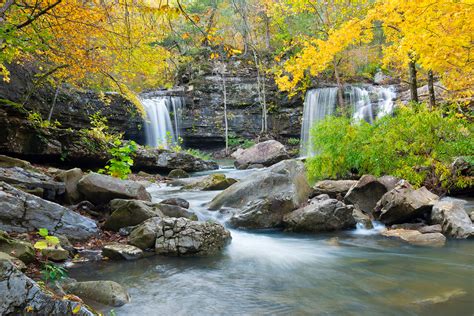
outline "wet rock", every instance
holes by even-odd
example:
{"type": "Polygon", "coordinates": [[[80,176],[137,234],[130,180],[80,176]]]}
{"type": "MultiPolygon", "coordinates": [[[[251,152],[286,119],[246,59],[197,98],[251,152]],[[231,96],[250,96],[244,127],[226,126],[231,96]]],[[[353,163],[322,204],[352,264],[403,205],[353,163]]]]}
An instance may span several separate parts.
{"type": "Polygon", "coordinates": [[[193,183],[184,186],[183,189],[197,189],[205,191],[222,190],[226,189],[238,181],[232,178],[228,178],[223,174],[211,174],[203,179],[193,183]]]}
{"type": "Polygon", "coordinates": [[[3,231],[0,231],[0,251],[12,256],[22,261],[27,264],[32,263],[35,259],[35,251],[31,243],[9,237],[8,234],[3,231]]]}
{"type": "Polygon", "coordinates": [[[4,252],[0,252],[0,262],[4,261],[8,261],[12,263],[17,269],[21,271],[25,271],[27,268],[24,262],[19,259],[12,256],[4,252]]]}
{"type": "Polygon", "coordinates": [[[373,227],[372,221],[369,215],[368,215],[364,213],[356,207],[356,208],[353,209],[352,217],[353,216],[357,224],[361,225],[363,228],[368,229],[372,229],[373,227]]]}
{"type": "Polygon", "coordinates": [[[38,172],[17,167],[11,168],[0,168],[0,180],[29,192],[33,190],[41,190],[42,197],[48,200],[53,201],[59,199],[61,195],[63,195],[65,191],[65,187],[63,183],[54,181],[52,178],[44,174],[38,172]]]}
{"type": "Polygon", "coordinates": [[[225,229],[221,224],[209,222],[201,222],[193,221],[183,218],[164,218],[158,225],[157,236],[155,246],[156,253],[161,255],[182,256],[187,256],[191,255],[200,256],[208,256],[220,253],[226,245],[230,242],[231,238],[230,232],[225,229]]]}
{"type": "Polygon", "coordinates": [[[161,218],[157,217],[153,217],[145,221],[141,224],[137,226],[130,232],[129,239],[128,243],[139,248],[143,250],[155,247],[155,244],[160,221],[161,223],[161,218]]]}
{"type": "Polygon", "coordinates": [[[37,231],[41,228],[47,228],[51,234],[61,234],[66,236],[72,240],[84,240],[96,235],[98,232],[97,224],[92,220],[53,202],[47,201],[33,195],[20,191],[5,183],[0,182],[0,211],[0,228],[8,232],[26,232],[37,231]]]}
{"type": "Polygon", "coordinates": [[[83,200],[83,196],[78,189],[78,184],[80,180],[84,175],[84,174],[80,168],[72,169],[60,172],[55,178],[65,183],[65,200],[67,203],[74,204],[79,202],[83,200]]]}
{"type": "Polygon", "coordinates": [[[130,298],[126,290],[119,284],[117,282],[100,280],[100,281],[73,282],[64,287],[67,293],[76,295],[81,298],[86,299],[92,300],[96,302],[110,306],[117,307],[123,306],[129,302],[130,298]]]}
{"type": "Polygon", "coordinates": [[[181,198],[171,198],[160,201],[160,204],[174,205],[179,206],[183,208],[188,209],[190,204],[189,203],[189,202],[181,198]]]}
{"type": "Polygon", "coordinates": [[[370,175],[363,175],[360,179],[347,193],[344,198],[344,202],[347,204],[351,204],[357,207],[362,211],[368,214],[372,214],[373,210],[377,203],[383,195],[387,192],[387,188],[375,177],[370,175]]]}
{"type": "Polygon", "coordinates": [[[423,226],[417,229],[420,232],[424,234],[429,233],[442,233],[442,229],[441,225],[430,225],[428,226],[423,226]]]}
{"type": "Polygon", "coordinates": [[[69,252],[61,247],[62,246],[56,246],[54,247],[48,247],[41,250],[42,257],[49,258],[47,259],[55,262],[59,262],[67,260],[69,256],[69,252]]]}
{"type": "Polygon", "coordinates": [[[309,205],[292,212],[284,217],[285,230],[299,232],[323,232],[340,230],[354,228],[356,224],[353,214],[353,206],[348,206],[341,202],[335,199],[312,199],[309,205]]]}
{"type": "Polygon", "coordinates": [[[178,178],[176,179],[183,178],[189,178],[189,174],[185,171],[181,169],[174,169],[170,171],[168,175],[169,178],[178,178]]]}
{"type": "Polygon", "coordinates": [[[388,191],[392,191],[390,190],[394,189],[401,180],[402,179],[393,176],[385,175],[386,176],[379,177],[378,180],[380,183],[384,185],[387,190],[388,191]]]}
{"type": "Polygon", "coordinates": [[[102,251],[102,255],[112,260],[135,260],[139,259],[143,257],[143,251],[139,248],[132,245],[129,245],[117,243],[112,243],[104,246],[102,251]]]}
{"type": "Polygon", "coordinates": [[[381,234],[387,237],[393,237],[398,238],[413,245],[421,246],[440,247],[444,246],[446,241],[446,237],[440,233],[428,233],[424,234],[417,230],[399,229],[386,230],[381,234]]]}
{"type": "Polygon", "coordinates": [[[277,228],[283,226],[283,218],[293,207],[293,201],[287,197],[277,198],[271,200],[267,199],[262,199],[249,202],[243,209],[243,210],[230,218],[229,222],[231,226],[239,228],[256,229],[277,228]]]}
{"type": "Polygon", "coordinates": [[[313,187],[313,195],[328,194],[332,198],[342,199],[345,196],[352,186],[353,186],[358,182],[355,180],[323,180],[316,183],[313,187]]]}
{"type": "Polygon", "coordinates": [[[277,213],[288,213],[306,203],[311,190],[306,179],[306,172],[303,162],[296,160],[286,160],[266,169],[257,171],[236,183],[219,194],[213,199],[209,205],[209,209],[213,210],[217,210],[223,207],[232,207],[238,209],[242,209],[250,202],[264,199],[268,200],[270,204],[285,206],[285,209],[279,210],[273,210],[277,213]],[[291,203],[282,203],[285,201],[291,201],[291,203]]]}
{"type": "Polygon", "coordinates": [[[239,169],[246,169],[250,165],[255,165],[257,164],[265,166],[270,166],[283,160],[290,158],[286,150],[284,145],[277,141],[273,140],[269,140],[264,142],[259,143],[247,149],[241,150],[234,153],[233,156],[236,160],[234,164],[239,169]]]}
{"type": "Polygon", "coordinates": [[[132,199],[150,201],[151,197],[149,193],[146,190],[144,186],[134,181],[118,179],[110,176],[94,173],[89,173],[78,182],[78,186],[79,192],[83,194],[86,199],[96,204],[105,204],[114,199],[132,199]]]}
{"type": "Polygon", "coordinates": [[[169,171],[176,169],[181,169],[187,172],[201,171],[218,169],[218,164],[213,161],[206,161],[183,151],[179,152],[171,151],[166,149],[154,148],[151,149],[147,148],[139,147],[134,158],[134,167],[138,169],[152,172],[169,171]]]}
{"type": "Polygon", "coordinates": [[[6,168],[19,167],[25,169],[32,169],[32,165],[27,161],[16,158],[11,157],[4,155],[0,155],[0,167],[6,168]]]}
{"type": "Polygon", "coordinates": [[[452,199],[443,199],[434,204],[431,214],[431,221],[432,223],[441,225],[443,233],[450,237],[465,239],[465,238],[474,237],[474,228],[473,224],[465,210],[463,201],[452,199]]]}
{"type": "Polygon", "coordinates": [[[0,260],[0,292],[2,295],[0,302],[0,315],[23,315],[27,307],[31,315],[64,315],[93,316],[95,313],[82,304],[78,302],[60,298],[49,292],[44,291],[38,284],[19,271],[9,260],[0,260]],[[78,307],[78,312],[72,312],[78,307]]]}
{"type": "Polygon", "coordinates": [[[197,220],[197,215],[192,212],[186,209],[176,205],[165,204],[159,203],[160,204],[156,205],[164,216],[173,217],[183,217],[194,220],[197,220]]]}
{"type": "Polygon", "coordinates": [[[401,183],[395,188],[384,195],[377,204],[374,213],[375,217],[382,222],[389,225],[394,224],[408,222],[431,212],[433,206],[439,198],[438,196],[428,191],[425,187],[415,190],[408,184],[401,183]]]}
{"type": "Polygon", "coordinates": [[[112,213],[104,224],[104,228],[115,231],[119,231],[120,228],[124,227],[137,225],[152,217],[164,217],[163,213],[156,207],[151,204],[144,201],[134,200],[115,199],[110,202],[110,206],[112,213]]]}

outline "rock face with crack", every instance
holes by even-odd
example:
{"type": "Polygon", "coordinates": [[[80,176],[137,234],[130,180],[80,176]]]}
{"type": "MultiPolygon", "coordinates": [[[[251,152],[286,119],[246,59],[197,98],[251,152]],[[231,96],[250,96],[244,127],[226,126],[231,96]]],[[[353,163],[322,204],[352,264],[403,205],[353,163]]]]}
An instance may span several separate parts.
{"type": "Polygon", "coordinates": [[[195,255],[196,256],[208,256],[220,253],[226,245],[230,242],[231,238],[230,232],[225,229],[221,224],[209,222],[201,222],[193,221],[183,218],[164,218],[157,226],[157,231],[155,247],[155,252],[160,255],[183,256],[195,255]]]}
{"type": "Polygon", "coordinates": [[[0,211],[0,229],[10,232],[27,232],[36,231],[42,228],[47,228],[51,233],[64,235],[70,239],[75,240],[84,240],[90,238],[98,233],[97,225],[93,220],[72,211],[58,204],[44,200],[38,197],[19,190],[3,182],[0,182],[0,211]]]}
{"type": "Polygon", "coordinates": [[[72,312],[80,303],[73,301],[59,298],[42,290],[38,284],[15,268],[9,260],[0,260],[0,293],[2,293],[0,301],[0,315],[21,315],[25,314],[40,315],[68,315],[91,316],[96,314],[82,305],[77,312],[72,312]]]}

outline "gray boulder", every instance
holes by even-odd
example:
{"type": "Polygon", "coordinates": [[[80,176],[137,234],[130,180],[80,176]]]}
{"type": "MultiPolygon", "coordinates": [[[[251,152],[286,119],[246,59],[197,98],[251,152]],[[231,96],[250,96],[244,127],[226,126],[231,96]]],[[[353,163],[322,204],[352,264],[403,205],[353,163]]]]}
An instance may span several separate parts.
{"type": "Polygon", "coordinates": [[[375,177],[371,175],[363,175],[360,179],[347,193],[344,198],[344,202],[347,204],[351,204],[357,207],[364,212],[368,214],[372,214],[373,210],[377,203],[383,195],[387,192],[387,188],[375,177]]]}
{"type": "Polygon", "coordinates": [[[63,171],[56,175],[56,179],[62,181],[65,186],[65,202],[72,204],[78,203],[83,200],[83,196],[78,189],[78,184],[80,180],[84,175],[84,174],[80,168],[76,168],[65,171],[63,171]]]}
{"type": "Polygon", "coordinates": [[[35,259],[35,251],[31,243],[13,238],[11,238],[8,234],[3,231],[0,231],[0,251],[8,254],[22,261],[27,264],[32,263],[35,259]]]}
{"type": "Polygon", "coordinates": [[[173,205],[179,206],[183,208],[188,209],[190,205],[189,202],[181,198],[170,198],[161,201],[160,204],[173,205]]]}
{"type": "Polygon", "coordinates": [[[237,168],[241,169],[245,169],[252,165],[257,165],[270,166],[283,160],[290,158],[286,150],[284,145],[277,141],[273,140],[269,140],[264,142],[259,143],[249,148],[244,150],[240,150],[234,153],[233,156],[236,160],[234,164],[237,168]]]}
{"type": "Polygon", "coordinates": [[[86,199],[96,204],[105,204],[114,199],[133,199],[151,201],[151,197],[143,185],[133,181],[127,180],[123,180],[109,176],[95,173],[89,173],[78,182],[78,186],[79,192],[83,194],[86,199]]]}
{"type": "Polygon", "coordinates": [[[21,168],[28,169],[32,169],[32,165],[27,161],[12,157],[4,155],[0,155],[0,167],[5,168],[19,167],[21,168]]]}
{"type": "Polygon", "coordinates": [[[240,212],[232,216],[229,221],[230,225],[237,228],[256,229],[277,228],[283,226],[283,218],[294,206],[293,202],[287,195],[286,197],[270,199],[261,199],[249,202],[240,212]]]}
{"type": "Polygon", "coordinates": [[[390,229],[392,230],[387,230],[381,233],[383,236],[395,238],[399,239],[413,245],[421,246],[440,247],[444,246],[446,241],[446,237],[442,234],[438,232],[432,233],[422,233],[418,230],[400,229],[390,229]]]}
{"type": "Polygon", "coordinates": [[[463,239],[471,237],[474,237],[474,228],[473,224],[464,208],[464,201],[453,199],[443,199],[434,204],[431,214],[431,221],[432,223],[441,225],[444,234],[450,237],[463,239]]]}
{"type": "Polygon", "coordinates": [[[353,210],[353,206],[348,206],[338,200],[324,197],[325,198],[316,198],[311,200],[309,205],[294,211],[284,217],[285,230],[299,232],[324,232],[341,230],[355,228],[356,222],[352,214],[353,210]]]}
{"type": "Polygon", "coordinates": [[[45,291],[34,281],[21,272],[8,260],[0,260],[0,293],[2,293],[0,301],[0,315],[25,315],[28,309],[28,314],[37,315],[67,315],[92,316],[97,314],[90,310],[85,305],[78,302],[60,298],[50,292],[45,291]],[[77,306],[79,311],[73,313],[77,306]]]}
{"type": "Polygon", "coordinates": [[[185,171],[181,169],[174,169],[170,171],[168,175],[169,178],[174,178],[178,179],[183,178],[189,178],[189,174],[185,171]]]}
{"type": "Polygon", "coordinates": [[[164,218],[158,225],[157,236],[155,246],[155,252],[160,255],[183,256],[208,256],[220,253],[226,245],[230,242],[231,238],[230,232],[225,229],[221,224],[209,222],[201,222],[193,221],[183,218],[164,218]]]}
{"type": "Polygon", "coordinates": [[[102,250],[102,255],[112,260],[136,260],[142,258],[144,254],[141,249],[132,245],[123,244],[117,243],[112,243],[104,246],[102,250]]]}
{"type": "Polygon", "coordinates": [[[241,209],[253,201],[265,199],[275,205],[280,205],[286,208],[279,210],[272,210],[278,213],[288,213],[301,206],[302,204],[307,202],[311,189],[308,184],[306,177],[306,171],[303,162],[296,160],[285,160],[269,168],[257,171],[239,181],[216,196],[209,205],[209,209],[213,210],[217,210],[223,207],[231,207],[241,209]],[[291,201],[291,203],[282,203],[285,201],[291,201]]]}
{"type": "Polygon", "coordinates": [[[183,217],[194,220],[197,220],[197,216],[193,212],[188,210],[188,209],[175,205],[173,205],[160,203],[154,206],[158,207],[161,212],[164,216],[171,217],[183,217]]]}
{"type": "Polygon", "coordinates": [[[62,234],[73,240],[85,240],[97,234],[98,230],[96,223],[92,220],[68,209],[58,204],[44,200],[38,197],[16,189],[4,182],[0,182],[0,211],[0,229],[10,232],[27,232],[36,231],[42,228],[46,228],[53,234],[62,234]]]}
{"type": "Polygon", "coordinates": [[[227,178],[224,174],[216,173],[217,174],[212,174],[202,179],[187,185],[182,188],[187,189],[196,189],[205,191],[222,190],[226,189],[238,181],[231,178],[227,178]]]}
{"type": "Polygon", "coordinates": [[[130,234],[128,243],[139,248],[143,250],[151,248],[155,246],[158,228],[162,218],[156,217],[152,217],[139,225],[132,230],[130,234]]]}
{"type": "Polygon", "coordinates": [[[100,280],[101,281],[73,282],[63,287],[67,292],[67,293],[76,295],[81,298],[86,299],[92,300],[99,303],[114,307],[119,307],[124,305],[130,301],[130,298],[126,290],[119,284],[117,282],[100,280]]]}
{"type": "Polygon", "coordinates": [[[153,204],[138,200],[133,200],[115,199],[110,202],[110,206],[112,213],[107,219],[104,224],[104,228],[109,230],[118,231],[120,228],[137,225],[152,217],[164,217],[163,213],[156,207],[153,204]]]}
{"type": "Polygon", "coordinates": [[[344,197],[351,188],[353,186],[357,183],[357,180],[323,180],[316,183],[313,187],[313,195],[328,194],[332,198],[336,198],[340,199],[344,197]]]}
{"type": "Polygon", "coordinates": [[[21,271],[25,271],[27,268],[24,262],[23,261],[8,254],[4,252],[0,252],[0,262],[5,260],[11,262],[17,269],[21,271]]]}
{"type": "Polygon", "coordinates": [[[372,229],[373,227],[372,221],[369,215],[368,215],[360,210],[356,207],[355,207],[352,214],[354,218],[358,225],[359,227],[359,225],[366,229],[372,229]]]}

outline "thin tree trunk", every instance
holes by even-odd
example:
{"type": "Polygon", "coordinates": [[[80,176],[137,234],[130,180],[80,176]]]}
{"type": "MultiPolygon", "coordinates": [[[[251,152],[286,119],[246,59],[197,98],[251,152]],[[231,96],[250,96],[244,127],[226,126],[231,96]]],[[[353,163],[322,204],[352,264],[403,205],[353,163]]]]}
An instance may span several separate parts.
{"type": "Polygon", "coordinates": [[[410,88],[411,100],[418,103],[419,101],[417,90],[417,74],[416,65],[415,61],[410,61],[409,64],[409,74],[410,88]]]}
{"type": "Polygon", "coordinates": [[[61,84],[58,84],[53,100],[48,117],[47,121],[51,121],[52,116],[57,100],[57,99],[59,92],[61,84]]]}
{"type": "Polygon", "coordinates": [[[434,78],[433,73],[430,69],[428,72],[428,84],[429,96],[430,108],[434,108],[436,105],[436,99],[434,85],[434,78]]]}
{"type": "Polygon", "coordinates": [[[226,83],[224,73],[223,71],[221,74],[223,89],[223,98],[224,112],[224,116],[225,136],[225,152],[227,156],[229,153],[228,131],[228,127],[227,108],[227,100],[226,87],[226,83]]]}
{"type": "Polygon", "coordinates": [[[337,84],[338,88],[337,94],[338,96],[338,103],[341,108],[344,109],[344,100],[343,89],[344,89],[339,73],[337,64],[334,60],[334,71],[337,84]]]}

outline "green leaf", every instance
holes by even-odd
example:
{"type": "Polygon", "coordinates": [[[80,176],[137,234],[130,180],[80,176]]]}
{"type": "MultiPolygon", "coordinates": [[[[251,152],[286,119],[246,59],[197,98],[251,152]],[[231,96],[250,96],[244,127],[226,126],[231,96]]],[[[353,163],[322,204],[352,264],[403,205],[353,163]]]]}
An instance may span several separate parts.
{"type": "Polygon", "coordinates": [[[40,240],[38,241],[34,244],[34,248],[40,250],[48,248],[48,242],[47,244],[46,240],[40,240]]]}
{"type": "Polygon", "coordinates": [[[44,237],[48,236],[49,232],[48,229],[44,228],[40,228],[38,232],[39,235],[43,237],[44,237]]]}

